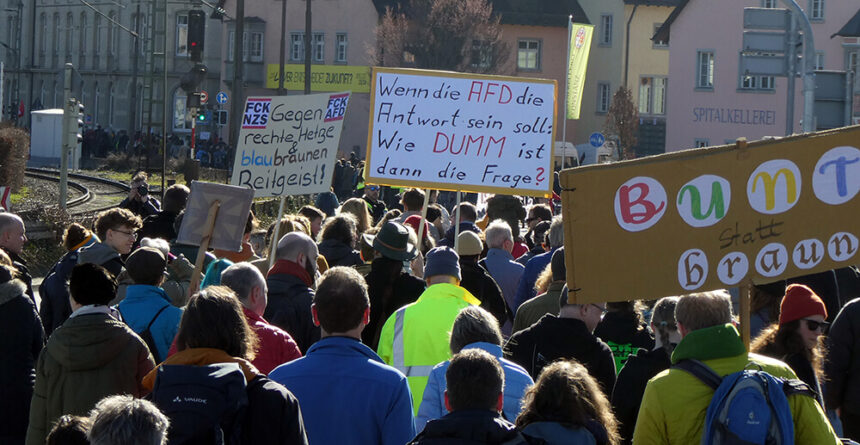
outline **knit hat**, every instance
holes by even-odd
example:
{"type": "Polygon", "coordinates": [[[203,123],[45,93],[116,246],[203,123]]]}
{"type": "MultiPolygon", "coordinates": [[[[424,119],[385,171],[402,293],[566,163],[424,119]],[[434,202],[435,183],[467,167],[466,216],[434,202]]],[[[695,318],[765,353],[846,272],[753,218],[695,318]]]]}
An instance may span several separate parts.
{"type": "Polygon", "coordinates": [[[458,241],[458,253],[462,256],[467,256],[480,255],[483,250],[483,244],[479,237],[475,232],[469,231],[464,231],[459,234],[458,241]]]}
{"type": "Polygon", "coordinates": [[[551,263],[552,281],[566,281],[566,267],[565,262],[564,247],[559,247],[553,254],[551,258],[551,263]]]}
{"type": "Polygon", "coordinates": [[[827,319],[827,313],[825,305],[821,298],[809,287],[801,284],[792,284],[786,287],[785,293],[780,306],[779,324],[782,325],[797,320],[814,315],[821,315],[827,319]]]}
{"type": "Polygon", "coordinates": [[[140,247],[129,256],[125,264],[126,269],[129,275],[135,284],[150,284],[157,283],[160,278],[165,272],[167,264],[167,258],[161,250],[153,247],[140,247]]]}
{"type": "Polygon", "coordinates": [[[462,280],[459,262],[459,256],[452,248],[445,246],[435,248],[429,251],[426,256],[426,262],[424,270],[424,279],[437,275],[446,275],[455,277],[459,280],[462,280]]]}

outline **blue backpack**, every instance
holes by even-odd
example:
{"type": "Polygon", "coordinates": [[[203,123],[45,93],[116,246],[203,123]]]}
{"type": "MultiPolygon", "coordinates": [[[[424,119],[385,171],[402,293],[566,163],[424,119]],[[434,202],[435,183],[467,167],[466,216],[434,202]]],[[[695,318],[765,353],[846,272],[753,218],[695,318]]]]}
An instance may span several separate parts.
{"type": "Polygon", "coordinates": [[[775,377],[762,370],[744,370],[722,377],[701,361],[690,359],[680,361],[672,366],[688,372],[710,387],[715,391],[707,410],[701,444],[705,445],[720,444],[743,445],[761,444],[774,445],[792,445],[794,441],[794,425],[787,397],[793,394],[805,394],[814,397],[815,393],[809,386],[797,379],[784,379],[775,377]]]}

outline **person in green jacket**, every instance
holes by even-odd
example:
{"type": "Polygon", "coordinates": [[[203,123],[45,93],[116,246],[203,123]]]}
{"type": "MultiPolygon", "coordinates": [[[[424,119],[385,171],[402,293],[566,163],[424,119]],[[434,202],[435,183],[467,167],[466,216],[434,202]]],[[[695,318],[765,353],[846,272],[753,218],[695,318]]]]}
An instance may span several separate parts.
{"type": "Polygon", "coordinates": [[[76,265],[70,276],[70,289],[72,313],[66,321],[54,331],[37,362],[35,385],[31,404],[26,445],[43,445],[53,422],[64,414],[85,415],[104,397],[116,394],[128,394],[139,398],[147,392],[142,385],[142,379],[156,365],[144,341],[119,319],[116,311],[106,305],[115,297],[117,285],[112,275],[103,267],[90,263],[76,265]]]}
{"type": "MultiPolygon", "coordinates": [[[[786,363],[747,351],[739,333],[733,325],[730,296],[725,290],[686,295],[680,298],[675,310],[677,325],[682,338],[672,354],[671,360],[673,364],[684,359],[699,359],[720,375],[724,376],[741,370],[751,363],[775,377],[797,379],[795,374],[786,363]]],[[[647,385],[636,424],[633,439],[633,445],[658,444],[688,444],[699,443],[704,430],[705,415],[714,391],[704,383],[684,370],[670,368],[655,376],[647,385]]],[[[788,397],[794,425],[795,443],[799,445],[820,445],[840,443],[821,407],[814,398],[804,394],[796,394],[788,397]]]]}
{"type": "Polygon", "coordinates": [[[424,272],[428,287],[415,302],[401,308],[389,317],[382,327],[377,353],[385,363],[397,369],[407,376],[413,400],[413,410],[417,414],[431,371],[435,365],[451,358],[449,339],[454,320],[462,309],[470,305],[480,305],[480,301],[465,289],[459,286],[461,275],[458,254],[450,247],[438,247],[428,252],[424,272]]]}

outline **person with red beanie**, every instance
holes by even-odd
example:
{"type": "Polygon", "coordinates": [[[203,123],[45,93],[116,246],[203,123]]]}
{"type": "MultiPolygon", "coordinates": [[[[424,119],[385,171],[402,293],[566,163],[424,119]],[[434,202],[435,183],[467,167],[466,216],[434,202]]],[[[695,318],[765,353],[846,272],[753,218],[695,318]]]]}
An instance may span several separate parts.
{"type": "Polygon", "coordinates": [[[819,380],[823,377],[823,350],[820,337],[826,332],[829,323],[825,322],[828,315],[823,300],[810,288],[801,284],[792,284],[786,287],[785,294],[781,302],[778,322],[766,327],[751,345],[751,351],[784,361],[792,368],[800,379],[816,391],[818,401],[824,407],[819,380]]]}

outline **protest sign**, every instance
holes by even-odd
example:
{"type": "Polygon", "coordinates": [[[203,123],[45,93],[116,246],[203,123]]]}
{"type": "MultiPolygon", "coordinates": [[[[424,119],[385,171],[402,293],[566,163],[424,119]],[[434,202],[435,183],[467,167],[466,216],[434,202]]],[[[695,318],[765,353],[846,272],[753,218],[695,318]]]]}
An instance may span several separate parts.
{"type": "Polygon", "coordinates": [[[319,193],[329,190],[343,122],[349,98],[349,92],[298,96],[248,97],[246,104],[234,164],[231,184],[253,188],[256,197],[293,195],[319,193]]]}
{"type": "Polygon", "coordinates": [[[199,181],[192,181],[187,205],[177,239],[177,244],[200,245],[201,241],[205,236],[205,224],[211,207],[217,200],[220,204],[220,209],[217,215],[210,247],[217,249],[237,252],[241,250],[242,238],[253,198],[253,192],[247,188],[199,181]]]}
{"type": "Polygon", "coordinates": [[[561,174],[568,286],[575,290],[575,301],[581,303],[652,298],[737,286],[750,281],[759,284],[814,273],[857,263],[860,205],[860,127],[853,127],[781,139],[678,152],[636,160],[564,170],[561,174]]]}
{"type": "Polygon", "coordinates": [[[374,68],[371,96],[367,159],[364,178],[368,183],[440,189],[539,196],[548,196],[553,181],[552,152],[555,129],[557,85],[555,81],[512,77],[490,76],[420,70],[374,68]]]}
{"type": "MultiPolygon", "coordinates": [[[[370,66],[324,65],[312,64],[311,69],[311,90],[317,92],[326,92],[349,91],[353,93],[368,93],[370,89],[370,66]]],[[[284,69],[284,87],[289,90],[303,91],[304,87],[305,68],[304,64],[285,64],[284,69]]],[[[278,73],[280,64],[268,64],[267,68],[266,89],[277,89],[279,85],[278,73]]]]}

